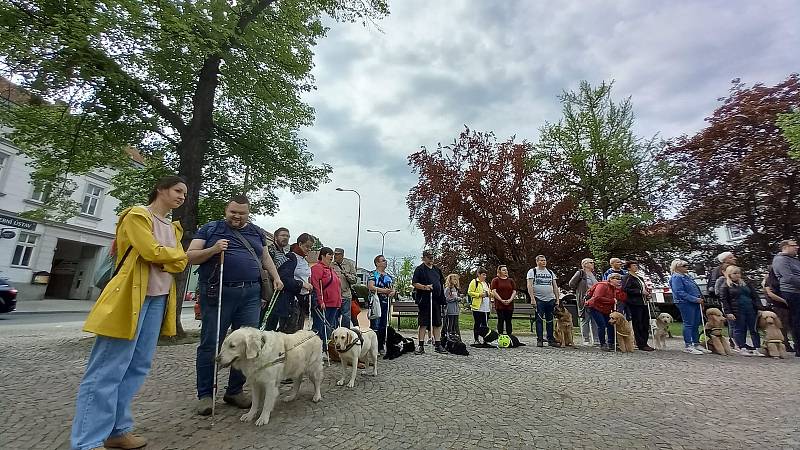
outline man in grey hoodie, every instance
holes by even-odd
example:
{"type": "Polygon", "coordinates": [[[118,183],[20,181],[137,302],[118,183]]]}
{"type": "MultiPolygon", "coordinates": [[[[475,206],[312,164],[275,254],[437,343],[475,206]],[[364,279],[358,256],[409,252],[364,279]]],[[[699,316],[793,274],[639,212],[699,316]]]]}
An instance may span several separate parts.
{"type": "MultiPolygon", "coordinates": [[[[800,328],[800,260],[797,259],[798,249],[798,245],[796,240],[784,240],[779,243],[780,253],[774,257],[773,264],[773,271],[778,279],[781,295],[788,303],[791,322],[791,326],[794,336],[799,336],[800,328]]],[[[795,342],[796,356],[800,358],[800,346],[795,342]]]]}

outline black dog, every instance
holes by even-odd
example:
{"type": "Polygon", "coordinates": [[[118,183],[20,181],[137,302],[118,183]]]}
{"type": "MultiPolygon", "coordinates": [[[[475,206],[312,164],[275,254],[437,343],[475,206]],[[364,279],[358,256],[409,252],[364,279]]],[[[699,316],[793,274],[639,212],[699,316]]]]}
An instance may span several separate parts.
{"type": "Polygon", "coordinates": [[[386,352],[383,359],[388,360],[397,358],[403,354],[413,352],[415,348],[415,344],[413,339],[404,337],[395,331],[393,327],[389,326],[387,330],[386,347],[386,352]]]}
{"type": "Polygon", "coordinates": [[[526,346],[526,344],[522,343],[517,337],[512,334],[513,335],[509,335],[511,342],[510,348],[520,347],[522,346],[526,346]]]}
{"type": "Polygon", "coordinates": [[[443,334],[441,338],[441,344],[449,353],[457,355],[466,356],[470,356],[466,345],[462,342],[459,335],[455,334],[443,334]]]}
{"type": "Polygon", "coordinates": [[[483,343],[475,344],[471,344],[472,347],[481,348],[496,348],[496,345],[490,344],[497,340],[499,336],[495,330],[491,330],[487,327],[481,327],[478,331],[479,336],[483,337],[483,343]]]}

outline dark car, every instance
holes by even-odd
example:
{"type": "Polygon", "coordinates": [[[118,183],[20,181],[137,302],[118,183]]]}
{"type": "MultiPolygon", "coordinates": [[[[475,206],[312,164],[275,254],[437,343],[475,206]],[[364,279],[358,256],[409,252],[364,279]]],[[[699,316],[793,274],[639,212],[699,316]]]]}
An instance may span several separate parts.
{"type": "Polygon", "coordinates": [[[8,313],[16,310],[17,301],[16,300],[18,290],[12,286],[7,278],[0,276],[0,313],[8,313]]]}

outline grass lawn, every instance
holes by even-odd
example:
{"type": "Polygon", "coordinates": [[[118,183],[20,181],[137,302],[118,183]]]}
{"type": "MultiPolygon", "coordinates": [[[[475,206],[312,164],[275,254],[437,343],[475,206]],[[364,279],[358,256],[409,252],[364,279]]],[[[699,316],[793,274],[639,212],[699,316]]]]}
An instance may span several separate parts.
{"type": "MultiPolygon", "coordinates": [[[[521,335],[530,334],[530,321],[523,319],[514,319],[512,322],[514,333],[521,335]]],[[[459,324],[461,332],[473,329],[474,321],[471,313],[467,312],[462,312],[459,316],[459,324]]],[[[405,317],[400,320],[400,326],[402,330],[415,330],[418,326],[416,318],[405,317]]],[[[675,322],[670,325],[670,331],[673,337],[682,337],[682,324],[679,322],[675,322]]],[[[497,319],[489,319],[489,325],[492,330],[497,328],[497,319]]],[[[393,318],[389,324],[395,328],[397,325],[397,319],[393,318]]],[[[574,331],[574,335],[580,335],[580,330],[576,327],[574,331]]],[[[723,330],[724,335],[728,335],[727,330],[723,330]]]]}

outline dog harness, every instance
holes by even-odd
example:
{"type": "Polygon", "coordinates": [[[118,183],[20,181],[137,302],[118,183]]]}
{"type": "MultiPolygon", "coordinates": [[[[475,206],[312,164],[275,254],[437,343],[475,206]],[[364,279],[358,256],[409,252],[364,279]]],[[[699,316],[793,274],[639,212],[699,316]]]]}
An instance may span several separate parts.
{"type": "MultiPolygon", "coordinates": [[[[356,345],[363,346],[363,337],[362,332],[359,330],[361,329],[353,328],[348,329],[356,333],[358,338],[357,340],[352,342],[343,350],[338,353],[346,353],[356,345]]],[[[372,331],[374,330],[370,330],[368,331],[372,331]]]]}
{"type": "Polygon", "coordinates": [[[296,348],[315,337],[319,337],[315,334],[314,334],[299,342],[293,346],[280,353],[276,359],[268,362],[263,365],[256,368],[256,370],[260,370],[279,364],[284,363],[286,359],[286,354],[290,351],[296,348]]]}
{"type": "Polygon", "coordinates": [[[723,328],[719,327],[714,327],[716,328],[709,328],[706,330],[706,334],[710,334],[712,336],[718,337],[722,337],[722,332],[723,328]]]}

